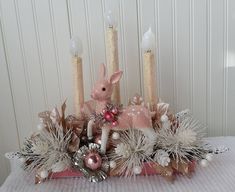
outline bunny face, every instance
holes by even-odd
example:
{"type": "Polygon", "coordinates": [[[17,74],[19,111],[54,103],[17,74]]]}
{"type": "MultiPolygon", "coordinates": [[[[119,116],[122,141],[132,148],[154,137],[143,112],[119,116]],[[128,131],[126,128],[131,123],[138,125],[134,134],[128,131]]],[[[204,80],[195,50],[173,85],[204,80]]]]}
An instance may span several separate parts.
{"type": "Polygon", "coordinates": [[[118,71],[112,74],[110,78],[108,79],[104,76],[106,76],[106,72],[105,65],[103,64],[101,64],[100,68],[99,79],[95,84],[92,91],[91,96],[94,100],[102,101],[109,100],[110,100],[112,93],[113,89],[113,85],[117,83],[120,79],[122,75],[122,71],[118,71]]]}
{"type": "Polygon", "coordinates": [[[91,96],[94,100],[99,100],[101,101],[110,99],[112,94],[113,88],[113,86],[108,80],[104,79],[102,80],[100,80],[97,82],[95,84],[92,91],[91,96]]]}

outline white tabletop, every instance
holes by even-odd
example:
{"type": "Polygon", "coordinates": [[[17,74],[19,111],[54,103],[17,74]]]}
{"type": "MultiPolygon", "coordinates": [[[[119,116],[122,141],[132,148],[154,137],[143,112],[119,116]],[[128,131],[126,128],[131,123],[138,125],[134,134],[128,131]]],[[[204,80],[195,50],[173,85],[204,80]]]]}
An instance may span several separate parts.
{"type": "Polygon", "coordinates": [[[135,179],[115,178],[109,178],[105,181],[100,183],[91,183],[83,178],[76,178],[52,180],[41,184],[35,185],[33,176],[29,177],[21,169],[15,168],[6,180],[0,189],[0,192],[76,192],[89,192],[87,191],[96,192],[106,192],[104,191],[113,192],[143,192],[141,191],[152,192],[162,191],[171,192],[169,191],[178,192],[176,191],[185,192],[229,192],[235,190],[235,150],[233,150],[235,145],[235,137],[218,137],[214,138],[208,138],[209,143],[216,147],[223,145],[230,148],[230,151],[223,154],[216,155],[212,163],[208,167],[204,168],[197,166],[196,171],[191,179],[183,176],[177,176],[177,177],[174,183],[170,183],[160,176],[157,175],[153,176],[140,176],[135,179]]]}

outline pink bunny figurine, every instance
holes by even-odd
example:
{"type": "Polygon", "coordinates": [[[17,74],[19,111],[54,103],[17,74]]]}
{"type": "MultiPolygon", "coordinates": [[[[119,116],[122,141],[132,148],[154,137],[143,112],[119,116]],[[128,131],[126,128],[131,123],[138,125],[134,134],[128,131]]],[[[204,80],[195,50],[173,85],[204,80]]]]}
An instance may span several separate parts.
{"type": "MultiPolygon", "coordinates": [[[[143,132],[144,134],[149,140],[154,142],[156,139],[156,134],[152,126],[151,113],[145,106],[139,105],[134,106],[129,106],[123,109],[121,114],[118,117],[118,123],[114,126],[105,124],[102,128],[101,143],[101,151],[105,153],[106,151],[106,146],[108,139],[110,130],[125,130],[130,128],[134,128],[139,130],[143,132]]],[[[101,64],[100,69],[100,79],[96,82],[92,91],[91,96],[96,102],[96,112],[97,114],[101,113],[106,108],[107,104],[111,103],[111,97],[113,89],[113,85],[119,81],[122,75],[123,71],[118,71],[111,75],[112,76],[108,79],[104,76],[106,76],[105,64],[101,64]]],[[[88,123],[87,134],[88,138],[93,138],[92,128],[94,124],[94,120],[90,120],[88,123]]]]}

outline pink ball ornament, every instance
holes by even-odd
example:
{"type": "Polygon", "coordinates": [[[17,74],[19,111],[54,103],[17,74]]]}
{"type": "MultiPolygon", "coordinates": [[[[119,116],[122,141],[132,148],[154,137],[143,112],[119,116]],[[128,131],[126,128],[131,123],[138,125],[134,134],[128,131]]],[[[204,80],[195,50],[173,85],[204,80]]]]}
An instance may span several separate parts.
{"type": "Polygon", "coordinates": [[[113,122],[114,118],[114,116],[111,112],[107,111],[104,113],[104,116],[105,120],[110,121],[108,122],[113,122]]]}
{"type": "Polygon", "coordinates": [[[118,113],[118,112],[117,108],[113,108],[112,111],[113,114],[117,115],[118,113]]]}
{"type": "Polygon", "coordinates": [[[85,160],[85,166],[91,169],[92,170],[96,170],[101,167],[102,163],[102,159],[100,155],[96,152],[89,152],[86,156],[84,162],[85,160]]]}
{"type": "Polygon", "coordinates": [[[112,124],[113,127],[115,127],[119,124],[118,123],[117,121],[113,121],[112,124]]]}

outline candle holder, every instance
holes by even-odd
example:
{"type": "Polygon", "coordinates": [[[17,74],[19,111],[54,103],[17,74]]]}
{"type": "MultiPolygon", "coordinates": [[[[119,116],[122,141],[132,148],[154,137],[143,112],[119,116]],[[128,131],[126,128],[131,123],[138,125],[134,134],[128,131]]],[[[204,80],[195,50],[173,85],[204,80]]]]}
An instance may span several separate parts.
{"type": "Polygon", "coordinates": [[[175,114],[171,113],[169,109],[169,104],[158,101],[156,90],[156,80],[154,54],[154,36],[150,28],[144,35],[142,45],[144,56],[144,98],[137,94],[132,98],[130,98],[128,106],[121,105],[120,100],[120,89],[118,85],[123,73],[119,68],[118,64],[117,33],[114,27],[112,18],[109,13],[108,19],[107,40],[107,48],[109,60],[108,66],[109,72],[109,76],[106,75],[106,65],[100,64],[99,78],[95,84],[91,92],[92,100],[84,101],[84,95],[82,61],[82,44],[80,38],[72,38],[70,45],[70,49],[73,57],[74,85],[74,97],[75,115],[66,115],[66,103],[64,102],[59,110],[56,108],[39,113],[39,120],[38,131],[34,133],[26,139],[20,151],[6,155],[10,159],[17,159],[21,161],[23,168],[31,173],[35,171],[35,184],[40,183],[49,179],[65,177],[79,177],[83,176],[92,182],[101,182],[113,176],[123,176],[128,177],[140,175],[149,175],[158,174],[170,181],[181,175],[191,176],[195,169],[197,163],[203,167],[207,166],[212,160],[214,154],[218,154],[229,150],[226,148],[213,149],[204,142],[203,126],[196,120],[193,117],[189,110],[184,110],[175,114]]]}

